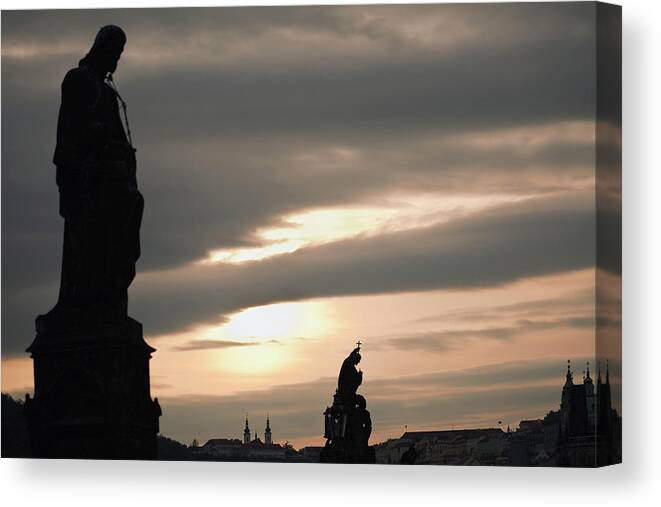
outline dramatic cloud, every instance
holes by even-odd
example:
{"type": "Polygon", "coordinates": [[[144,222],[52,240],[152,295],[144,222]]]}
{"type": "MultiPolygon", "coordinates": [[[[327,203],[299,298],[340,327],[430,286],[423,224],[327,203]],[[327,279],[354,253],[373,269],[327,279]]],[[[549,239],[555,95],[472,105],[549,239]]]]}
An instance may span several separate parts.
{"type": "MultiPolygon", "coordinates": [[[[368,238],[357,238],[299,250],[293,253],[240,265],[197,265],[175,270],[145,274],[137,278],[131,291],[131,306],[149,335],[175,332],[203,323],[217,324],[227,318],[227,314],[245,308],[283,301],[295,301],[315,297],[493,286],[527,277],[581,269],[594,265],[594,212],[589,198],[581,194],[559,198],[541,199],[497,208],[446,224],[368,238]]],[[[5,352],[13,352],[25,346],[26,341],[11,324],[31,319],[37,291],[26,291],[14,295],[2,304],[16,317],[3,326],[5,352]]],[[[39,294],[56,294],[56,285],[39,294]]]]}
{"type": "Polygon", "coordinates": [[[192,340],[182,345],[174,347],[173,350],[182,351],[217,349],[222,349],[234,347],[242,347],[259,345],[259,342],[251,341],[253,342],[242,342],[223,340],[192,340]]]}
{"type": "Polygon", "coordinates": [[[502,207],[447,224],[370,238],[359,238],[300,250],[293,253],[239,266],[219,265],[156,273],[141,277],[134,290],[134,307],[140,315],[159,315],[158,319],[143,319],[150,333],[173,332],[196,322],[214,322],[217,318],[242,308],[283,301],[294,301],[314,297],[492,286],[526,277],[580,269],[594,265],[594,213],[588,200],[564,198],[502,207]]]}
{"type": "Polygon", "coordinates": [[[436,353],[441,353],[462,346],[468,339],[486,339],[507,340],[533,332],[554,329],[559,329],[571,327],[578,328],[590,328],[594,326],[595,322],[593,317],[580,317],[578,318],[570,318],[553,321],[541,321],[519,320],[514,326],[502,327],[489,327],[477,329],[465,329],[437,332],[430,332],[414,335],[387,339],[386,343],[395,348],[405,350],[419,350],[436,353]]]}
{"type": "Polygon", "coordinates": [[[538,299],[511,304],[494,306],[485,308],[481,307],[463,308],[459,310],[449,311],[435,315],[431,315],[415,319],[410,323],[459,322],[471,322],[490,321],[507,318],[549,317],[578,313],[590,312],[594,310],[595,297],[594,290],[590,289],[575,294],[559,298],[543,299],[538,299]]]}
{"type": "Polygon", "coordinates": [[[541,173],[546,165],[556,167],[557,180],[542,184],[560,189],[573,179],[585,179],[592,154],[585,140],[547,143],[526,154],[510,149],[451,148],[442,135],[520,125],[531,126],[569,120],[593,121],[594,90],[585,87],[593,73],[591,7],[567,5],[559,8],[517,6],[479,7],[467,6],[361,7],[15,12],[3,12],[3,263],[8,266],[2,286],[9,290],[56,280],[60,225],[51,162],[61,77],[87,51],[97,27],[111,20],[125,27],[130,38],[117,78],[128,101],[139,152],[141,185],[147,201],[143,232],[142,269],[177,265],[202,257],[213,248],[254,244],[253,232],[296,210],[344,203],[379,194],[385,188],[435,188],[466,193],[518,183],[520,191],[540,188],[535,178],[503,178],[505,170],[519,167],[541,173]],[[336,160],[336,148],[358,152],[359,160],[336,160]]]}

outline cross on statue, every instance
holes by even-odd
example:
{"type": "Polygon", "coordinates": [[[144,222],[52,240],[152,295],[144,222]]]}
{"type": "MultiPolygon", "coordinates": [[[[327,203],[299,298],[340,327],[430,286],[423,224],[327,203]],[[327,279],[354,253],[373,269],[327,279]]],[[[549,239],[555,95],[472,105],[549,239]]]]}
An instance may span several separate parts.
{"type": "Polygon", "coordinates": [[[361,341],[359,339],[356,343],[358,347],[359,349],[361,345],[361,341]]]}

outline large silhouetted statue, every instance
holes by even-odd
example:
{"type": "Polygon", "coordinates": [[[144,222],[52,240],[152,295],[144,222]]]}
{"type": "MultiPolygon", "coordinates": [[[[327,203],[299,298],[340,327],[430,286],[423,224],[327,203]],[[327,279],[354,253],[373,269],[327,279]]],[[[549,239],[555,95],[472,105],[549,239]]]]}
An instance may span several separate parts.
{"type": "Polygon", "coordinates": [[[56,166],[56,179],[60,194],[60,213],[65,221],[60,291],[57,304],[52,311],[38,319],[38,327],[58,329],[85,324],[104,323],[120,320],[127,316],[127,290],[135,275],[135,263],[140,254],[139,231],[143,208],[143,199],[137,188],[135,151],[121,121],[117,93],[112,83],[112,74],[116,69],[126,41],[125,33],[117,26],[105,26],[99,32],[91,49],[76,67],[67,73],[62,84],[62,96],[57,129],[57,142],[53,160],[56,166]]]}
{"type": "Polygon", "coordinates": [[[326,444],[320,455],[320,461],[330,463],[375,463],[375,450],[368,445],[372,429],[372,423],[365,398],[356,392],[362,381],[363,373],[355,367],[361,360],[359,340],[358,345],[343,362],[338,377],[338,386],[334,396],[332,406],[327,408],[324,413],[325,419],[325,432],[326,444]]]}
{"type": "Polygon", "coordinates": [[[150,397],[149,360],[154,350],[143,340],[141,324],[127,315],[127,291],[135,275],[135,264],[140,254],[139,233],[143,209],[143,199],[137,188],[135,150],[132,145],[125,104],[116,90],[112,78],[127,40],[122,28],[110,25],[100,29],[90,50],[64,78],[57,130],[57,142],[53,160],[56,166],[56,180],[60,195],[60,213],[65,222],[60,290],[58,300],[53,309],[36,320],[37,337],[28,349],[34,361],[35,395],[24,404],[30,429],[32,453],[38,457],[155,459],[160,406],[150,397]],[[126,130],[119,115],[122,106],[126,130]]]}

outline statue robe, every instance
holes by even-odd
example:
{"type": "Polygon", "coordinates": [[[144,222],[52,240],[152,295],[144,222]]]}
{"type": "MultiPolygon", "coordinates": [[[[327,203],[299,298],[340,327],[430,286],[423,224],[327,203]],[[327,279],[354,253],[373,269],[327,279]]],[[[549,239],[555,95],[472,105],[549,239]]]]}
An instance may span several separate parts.
{"type": "Polygon", "coordinates": [[[356,369],[355,363],[357,362],[354,356],[356,352],[352,352],[343,362],[341,368],[338,380],[338,392],[347,398],[351,398],[354,397],[358,388],[362,382],[362,373],[356,369]]]}
{"type": "Polygon", "coordinates": [[[137,188],[134,150],[128,141],[119,114],[119,107],[115,92],[91,66],[82,63],[79,67],[69,70],[62,84],[62,99],[58,117],[57,142],[53,160],[56,166],[56,180],[60,193],[60,213],[65,220],[65,225],[60,292],[56,309],[85,308],[85,317],[109,319],[127,315],[127,290],[135,275],[135,263],[140,254],[139,232],[144,202],[137,188]]]}

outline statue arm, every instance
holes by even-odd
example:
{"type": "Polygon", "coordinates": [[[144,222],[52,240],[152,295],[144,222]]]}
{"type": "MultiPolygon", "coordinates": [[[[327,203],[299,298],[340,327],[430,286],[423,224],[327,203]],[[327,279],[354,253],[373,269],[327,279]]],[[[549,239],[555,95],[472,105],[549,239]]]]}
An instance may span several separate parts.
{"type": "Polygon", "coordinates": [[[66,166],[70,168],[81,168],[82,163],[93,151],[97,128],[94,124],[94,107],[98,98],[98,92],[96,84],[79,68],[69,70],[62,83],[61,90],[61,105],[58,126],[57,146],[54,162],[59,166],[66,166]]]}
{"type": "Polygon", "coordinates": [[[85,72],[80,69],[72,69],[67,73],[62,84],[62,107],[66,116],[70,120],[72,128],[80,132],[92,127],[94,112],[94,108],[99,98],[99,90],[95,83],[85,72]]]}

